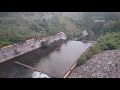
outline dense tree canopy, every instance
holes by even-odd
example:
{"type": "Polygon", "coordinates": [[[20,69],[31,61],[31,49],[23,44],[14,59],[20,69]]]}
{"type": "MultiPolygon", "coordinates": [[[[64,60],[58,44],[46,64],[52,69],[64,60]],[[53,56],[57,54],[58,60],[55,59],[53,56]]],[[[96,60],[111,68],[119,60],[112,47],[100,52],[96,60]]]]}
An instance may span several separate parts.
{"type": "Polygon", "coordinates": [[[97,33],[101,33],[102,29],[107,32],[119,32],[120,30],[120,13],[118,12],[67,12],[69,13],[65,12],[0,12],[0,47],[2,47],[2,46],[14,43],[18,43],[19,42],[24,41],[27,39],[33,38],[40,37],[40,38],[45,36],[52,35],[61,31],[65,33],[68,37],[72,37],[79,36],[81,35],[81,31],[86,30],[88,30],[88,32],[96,34],[97,33]],[[94,22],[94,20],[105,20],[105,22],[94,22]]]}

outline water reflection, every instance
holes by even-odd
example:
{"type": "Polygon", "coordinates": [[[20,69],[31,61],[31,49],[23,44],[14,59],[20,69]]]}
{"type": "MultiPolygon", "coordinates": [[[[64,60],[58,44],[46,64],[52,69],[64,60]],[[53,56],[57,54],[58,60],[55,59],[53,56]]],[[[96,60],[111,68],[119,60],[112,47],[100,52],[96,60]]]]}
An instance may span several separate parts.
{"type": "MultiPolygon", "coordinates": [[[[56,50],[56,47],[55,50],[45,57],[41,58],[36,57],[37,61],[38,62],[34,65],[34,60],[31,60],[33,61],[32,63],[28,63],[31,61],[29,60],[27,60],[27,57],[24,57],[24,60],[22,60],[22,63],[29,65],[41,71],[42,72],[46,73],[52,76],[63,77],[63,76],[65,73],[74,63],[79,57],[91,44],[92,43],[86,43],[79,41],[69,41],[63,44],[59,47],[58,46],[56,50]]],[[[21,60],[20,61],[21,63],[21,60]]]]}
{"type": "Polygon", "coordinates": [[[53,43],[50,48],[46,49],[44,49],[40,48],[33,51],[20,56],[13,59],[7,62],[1,64],[0,67],[0,77],[24,77],[41,78],[48,78],[49,76],[47,75],[51,75],[50,76],[63,77],[65,73],[74,63],[80,56],[92,43],[84,43],[80,41],[69,41],[65,42],[61,42],[53,43]],[[41,71],[41,72],[39,72],[25,68],[18,66],[17,66],[12,62],[17,61],[19,62],[30,66],[37,69],[37,70],[41,71]],[[44,74],[42,73],[46,73],[44,74]]]}

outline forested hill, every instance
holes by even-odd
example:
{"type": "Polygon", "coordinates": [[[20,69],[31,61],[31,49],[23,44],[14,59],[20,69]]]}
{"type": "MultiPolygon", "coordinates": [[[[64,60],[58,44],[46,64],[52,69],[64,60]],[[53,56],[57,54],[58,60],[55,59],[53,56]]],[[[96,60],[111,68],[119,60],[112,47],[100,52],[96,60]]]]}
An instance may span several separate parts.
{"type": "MultiPolygon", "coordinates": [[[[73,18],[69,17],[66,17],[66,14],[62,15],[62,13],[48,12],[1,12],[0,15],[0,47],[7,45],[24,41],[27,39],[34,38],[40,38],[46,36],[55,34],[62,31],[63,32],[69,37],[78,36],[83,29],[76,27],[76,25],[74,21],[73,23],[73,18]]],[[[73,16],[74,18],[74,15],[73,16]]]]}
{"type": "Polygon", "coordinates": [[[86,30],[91,34],[101,33],[102,29],[104,29],[104,32],[118,32],[120,29],[120,13],[112,12],[108,13],[110,12],[72,12],[0,12],[0,47],[11,44],[16,43],[22,42],[26,40],[26,39],[35,38],[39,38],[55,34],[59,32],[63,32],[70,38],[74,37],[79,36],[81,35],[81,31],[86,30]],[[97,19],[98,20],[104,20],[105,18],[105,22],[101,22],[97,23],[93,21],[97,19]]]}

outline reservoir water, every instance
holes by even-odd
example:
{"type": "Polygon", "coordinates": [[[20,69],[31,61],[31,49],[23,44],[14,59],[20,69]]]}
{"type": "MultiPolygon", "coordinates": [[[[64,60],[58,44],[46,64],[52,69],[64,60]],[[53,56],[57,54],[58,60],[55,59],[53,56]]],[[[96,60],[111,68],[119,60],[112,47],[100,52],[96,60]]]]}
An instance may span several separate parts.
{"type": "Polygon", "coordinates": [[[0,64],[0,78],[38,78],[43,76],[40,76],[40,72],[44,73],[48,75],[57,77],[61,78],[64,77],[65,73],[75,62],[80,56],[88,47],[92,45],[92,43],[85,43],[81,41],[68,41],[66,42],[60,43],[50,50],[44,49],[40,49],[40,48],[25,54],[10,60],[0,64]],[[38,70],[40,71],[36,71],[32,69],[16,64],[15,61],[16,61],[29,66],[38,70]]]}

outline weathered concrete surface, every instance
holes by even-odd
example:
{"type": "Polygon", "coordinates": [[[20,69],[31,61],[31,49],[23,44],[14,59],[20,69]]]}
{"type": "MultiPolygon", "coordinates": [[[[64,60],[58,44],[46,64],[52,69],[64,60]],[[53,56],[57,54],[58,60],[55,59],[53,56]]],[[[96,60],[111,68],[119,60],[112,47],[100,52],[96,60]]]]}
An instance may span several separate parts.
{"type": "Polygon", "coordinates": [[[41,47],[41,42],[44,41],[48,41],[48,43],[51,43],[60,39],[66,39],[67,38],[65,34],[62,32],[60,33],[59,33],[53,36],[46,37],[41,39],[36,39],[38,40],[34,39],[31,39],[26,41],[25,43],[12,45],[7,46],[0,49],[0,63],[13,58],[26,53],[33,50],[38,48],[41,47]]]}
{"type": "Polygon", "coordinates": [[[94,55],[92,59],[89,60],[84,64],[75,68],[71,74],[68,78],[120,78],[120,50],[110,50],[108,51],[104,51],[104,52],[100,54],[94,55]]]}

